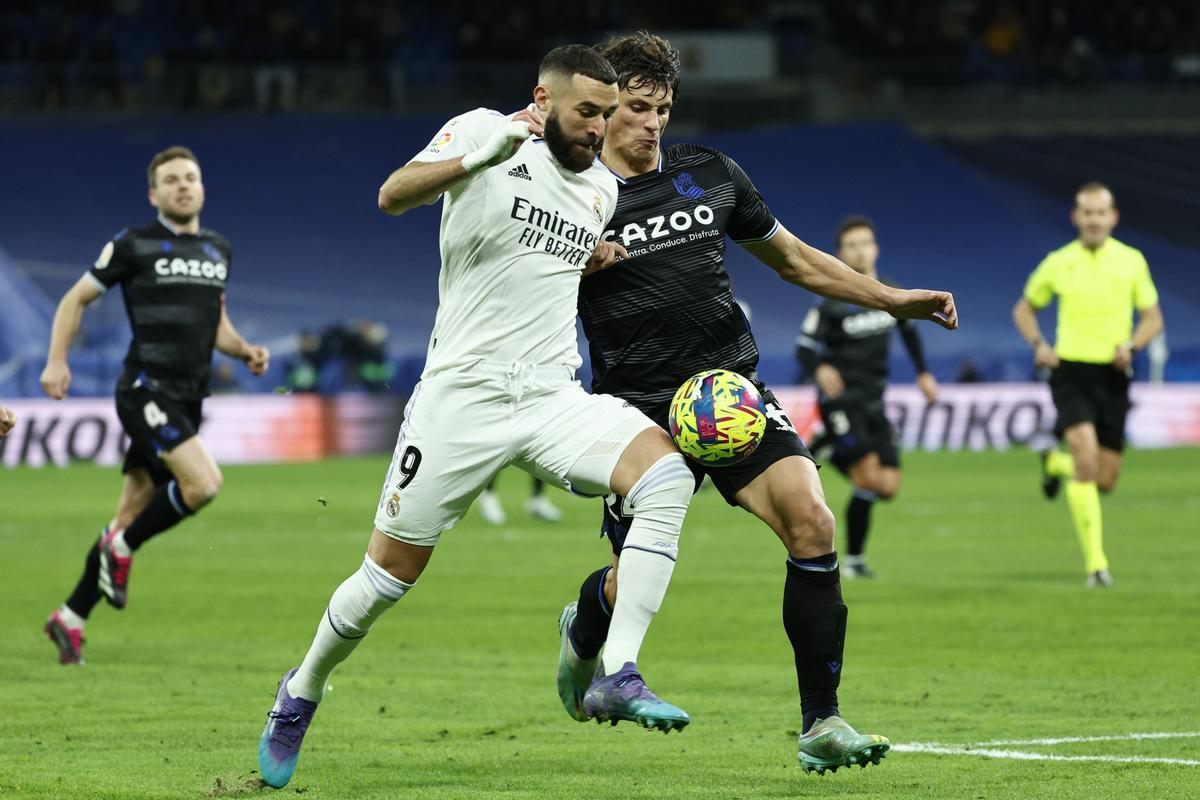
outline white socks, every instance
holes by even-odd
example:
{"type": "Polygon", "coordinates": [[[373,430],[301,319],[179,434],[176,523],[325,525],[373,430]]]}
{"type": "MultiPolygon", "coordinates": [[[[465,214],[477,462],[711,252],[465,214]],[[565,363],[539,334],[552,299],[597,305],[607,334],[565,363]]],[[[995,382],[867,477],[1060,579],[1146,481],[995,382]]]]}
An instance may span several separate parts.
{"type": "Polygon", "coordinates": [[[82,617],[71,609],[65,603],[57,610],[63,622],[68,628],[75,629],[83,629],[86,619],[82,617]]]}
{"type": "Polygon", "coordinates": [[[659,609],[671,578],[678,551],[678,541],[685,514],[695,487],[695,481],[681,454],[673,453],[661,458],[635,483],[625,501],[625,509],[635,517],[620,554],[617,598],[603,655],[604,674],[614,674],[627,662],[636,663],[641,644],[651,621],[659,609]]]}
{"type": "Polygon", "coordinates": [[[117,556],[124,558],[128,558],[132,556],[132,550],[127,544],[124,537],[124,529],[123,529],[115,535],[112,540],[112,547],[117,556]]]}
{"type": "Polygon", "coordinates": [[[334,668],[349,656],[377,619],[405,595],[414,586],[395,578],[368,557],[364,557],[363,565],[336,589],[319,624],[315,638],[298,671],[288,683],[288,691],[292,696],[318,702],[323,698],[327,681],[334,668]]]}

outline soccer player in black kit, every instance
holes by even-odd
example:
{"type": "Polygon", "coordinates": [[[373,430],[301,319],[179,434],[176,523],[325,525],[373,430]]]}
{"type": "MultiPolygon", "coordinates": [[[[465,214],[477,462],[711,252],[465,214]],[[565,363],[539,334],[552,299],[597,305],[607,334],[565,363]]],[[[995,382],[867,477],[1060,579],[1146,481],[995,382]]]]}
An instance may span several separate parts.
{"type": "MultiPolygon", "coordinates": [[[[723,261],[726,234],[790,282],[829,297],[884,310],[898,317],[934,320],[951,330],[958,325],[953,299],[947,292],[894,289],[854,272],[836,259],[801,242],[777,222],[747,176],[729,157],[711,148],[685,144],[659,146],[678,88],[679,54],[664,39],[642,32],[613,39],[598,48],[619,74],[620,104],[609,122],[601,158],[620,183],[616,213],[605,236],[624,244],[631,258],[582,281],[578,305],[593,364],[593,390],[622,397],[665,427],[670,399],[683,381],[698,371],[720,367],[743,374],[761,388],[769,416],[766,436],[753,455],[735,466],[712,469],[691,464],[698,478],[707,473],[725,499],[759,517],[780,537],[788,551],[783,603],[783,623],[793,647],[804,721],[798,755],[805,769],[823,771],[855,763],[878,762],[890,746],[886,737],[858,734],[837,715],[846,617],[834,545],[835,520],[826,505],[813,458],[756,371],[759,350],[733,295],[723,261]]],[[[617,560],[627,526],[621,498],[608,498],[603,526],[613,545],[613,563],[585,578],[578,601],[568,604],[560,618],[559,694],[569,714],[585,721],[582,700],[607,634],[608,616],[615,594],[617,560]]]]}
{"type": "MultiPolygon", "coordinates": [[[[928,370],[916,324],[910,320],[897,320],[886,312],[828,299],[817,303],[806,315],[797,344],[797,356],[818,387],[818,403],[825,431],[810,447],[819,459],[828,460],[852,481],[854,489],[846,511],[847,551],[841,563],[843,577],[875,577],[866,560],[865,549],[873,503],[878,499],[889,500],[896,496],[901,482],[899,457],[894,431],[884,412],[883,396],[887,381],[889,348],[893,328],[897,328],[917,372],[916,382],[928,403],[936,402],[939,384],[928,370]]],[[[839,227],[836,238],[838,258],[860,273],[877,280],[876,266],[879,250],[872,221],[857,215],[846,218],[839,227]]]]}
{"type": "Polygon", "coordinates": [[[206,196],[197,159],[188,148],[175,146],[156,154],[148,167],[149,203],[159,210],[157,219],[148,225],[122,230],[105,246],[95,264],[61,299],[54,319],[47,362],[40,380],[44,392],[55,400],[65,398],[71,379],[66,353],[77,332],[84,308],[114,286],[121,287],[133,335],[116,391],[117,414],[131,442],[123,465],[124,481],[116,513],[87,554],[83,575],[66,602],[50,615],[43,629],[58,649],[60,664],[82,664],[83,624],[102,595],[118,610],[126,605],[133,552],[153,536],[166,530],[215,499],[222,482],[221,472],[198,434],[202,399],[206,395],[213,348],[244,362],[255,376],[265,373],[269,359],[268,348],[249,344],[234,328],[225,310],[225,289],[231,262],[231,249],[225,237],[198,224],[206,196]]]}

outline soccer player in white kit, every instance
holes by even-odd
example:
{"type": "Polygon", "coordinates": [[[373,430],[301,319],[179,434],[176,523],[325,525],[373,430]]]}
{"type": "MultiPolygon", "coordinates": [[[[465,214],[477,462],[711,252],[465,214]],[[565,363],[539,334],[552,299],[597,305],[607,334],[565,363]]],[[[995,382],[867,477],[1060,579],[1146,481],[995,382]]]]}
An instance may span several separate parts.
{"type": "Polygon", "coordinates": [[[293,775],[302,740],[334,667],[350,654],[378,617],[410,591],[429,560],[440,534],[454,525],[497,471],[512,463],[545,480],[584,495],[622,494],[635,520],[623,550],[621,581],[602,665],[585,698],[589,715],[599,720],[627,720],[667,731],[687,725],[689,715],[653,695],[635,667],[641,641],[666,592],[677,553],[677,539],[694,486],[692,474],[666,433],[641,412],[611,395],[588,395],[573,378],[580,361],[574,332],[580,275],[609,266],[624,248],[599,240],[616,206],[617,184],[611,173],[596,161],[609,117],[617,107],[617,77],[609,63],[585,45],[569,45],[552,50],[541,63],[533,106],[509,117],[481,108],[451,119],[428,147],[386,180],[379,193],[379,208],[395,216],[445,196],[440,229],[439,307],[422,376],[410,399],[375,518],[375,526],[362,567],[335,590],[303,663],[283,676],[259,744],[259,767],[265,783],[282,788],[293,775]]]}

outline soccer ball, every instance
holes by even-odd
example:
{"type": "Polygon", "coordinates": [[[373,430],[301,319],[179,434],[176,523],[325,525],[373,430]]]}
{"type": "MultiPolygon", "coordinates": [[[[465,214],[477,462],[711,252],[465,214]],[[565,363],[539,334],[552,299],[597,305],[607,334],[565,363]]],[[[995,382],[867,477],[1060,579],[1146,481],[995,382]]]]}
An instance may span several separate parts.
{"type": "Polygon", "coordinates": [[[734,465],[753,453],[763,438],[766,426],[766,413],[762,396],[750,381],[736,373],[724,370],[708,370],[690,377],[675,393],[669,412],[669,428],[674,441],[684,454],[704,465],[716,467],[734,465]]]}

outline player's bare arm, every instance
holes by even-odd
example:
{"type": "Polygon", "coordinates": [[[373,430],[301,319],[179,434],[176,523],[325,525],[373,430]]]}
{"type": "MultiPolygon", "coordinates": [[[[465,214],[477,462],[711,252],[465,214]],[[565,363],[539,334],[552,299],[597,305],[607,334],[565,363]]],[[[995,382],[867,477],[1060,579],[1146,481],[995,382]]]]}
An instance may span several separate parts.
{"type": "Polygon", "coordinates": [[[71,381],[71,374],[68,364],[68,350],[79,328],[84,308],[102,295],[101,290],[85,274],[65,293],[58,306],[52,324],[51,339],[46,364],[40,378],[40,383],[44,392],[53,399],[61,399],[65,397],[71,381]]]}
{"type": "Polygon", "coordinates": [[[1040,368],[1052,368],[1059,366],[1059,359],[1054,349],[1043,337],[1036,316],[1036,310],[1026,297],[1022,296],[1015,305],[1012,312],[1013,321],[1019,333],[1032,348],[1035,365],[1040,368]]]}
{"type": "Polygon", "coordinates": [[[1161,307],[1157,304],[1138,310],[1138,322],[1129,341],[1119,344],[1115,350],[1113,363],[1116,368],[1123,370],[1128,369],[1132,364],[1133,355],[1146,347],[1157,336],[1164,330],[1164,323],[1161,307]]]}
{"type": "Polygon", "coordinates": [[[750,253],[777,272],[783,279],[825,297],[885,311],[898,318],[930,320],[950,330],[958,328],[957,313],[952,295],[946,292],[917,289],[897,289],[858,273],[833,256],[803,242],[780,225],[778,231],[768,240],[744,245],[750,253]]]}
{"type": "Polygon", "coordinates": [[[531,107],[513,114],[507,123],[498,127],[486,143],[477,150],[459,158],[434,162],[413,161],[392,173],[380,188],[378,198],[379,209],[396,217],[414,208],[435,202],[442,194],[478,172],[508,159],[530,135],[542,135],[544,120],[535,108],[531,107]]]}
{"type": "Polygon", "coordinates": [[[264,346],[250,344],[236,329],[229,318],[226,310],[222,305],[221,314],[216,333],[215,345],[218,350],[229,357],[242,361],[254,375],[261,376],[266,372],[269,366],[269,350],[264,346]]]}

